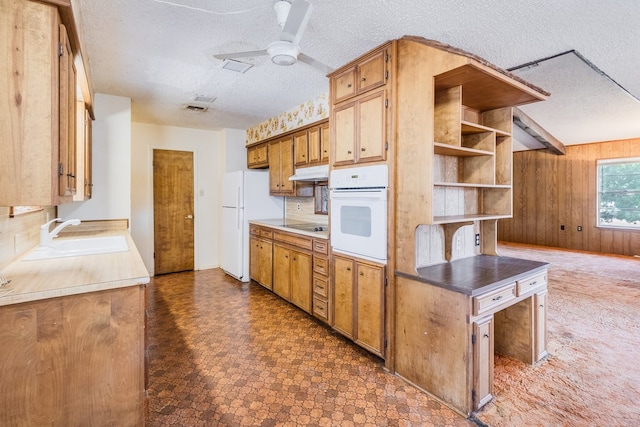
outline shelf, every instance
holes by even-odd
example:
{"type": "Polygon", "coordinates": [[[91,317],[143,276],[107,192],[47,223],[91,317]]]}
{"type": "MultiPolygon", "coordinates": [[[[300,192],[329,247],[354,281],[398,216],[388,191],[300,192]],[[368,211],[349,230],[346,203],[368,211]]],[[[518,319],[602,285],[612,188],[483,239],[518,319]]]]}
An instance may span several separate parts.
{"type": "Polygon", "coordinates": [[[456,187],[477,188],[481,188],[502,189],[511,189],[511,185],[505,185],[485,184],[475,183],[453,182],[434,182],[433,186],[450,187],[456,187]]]}
{"type": "Polygon", "coordinates": [[[495,132],[498,137],[507,137],[511,136],[509,133],[496,129],[471,122],[462,120],[461,123],[461,131],[462,135],[466,135],[478,133],[489,132],[495,132]]]}
{"type": "Polygon", "coordinates": [[[492,151],[480,150],[470,148],[455,146],[448,144],[434,142],[434,154],[462,157],[485,156],[493,156],[494,154],[492,151]]]}
{"type": "Polygon", "coordinates": [[[444,224],[464,222],[470,221],[487,220],[510,218],[513,216],[511,215],[500,215],[498,214],[494,215],[490,215],[477,214],[473,215],[467,215],[445,216],[433,216],[433,224],[444,224]]]}
{"type": "Polygon", "coordinates": [[[484,111],[530,103],[546,99],[546,97],[535,90],[509,77],[487,67],[474,64],[467,64],[435,76],[435,90],[437,91],[457,86],[464,86],[462,104],[480,111],[484,111]]]}

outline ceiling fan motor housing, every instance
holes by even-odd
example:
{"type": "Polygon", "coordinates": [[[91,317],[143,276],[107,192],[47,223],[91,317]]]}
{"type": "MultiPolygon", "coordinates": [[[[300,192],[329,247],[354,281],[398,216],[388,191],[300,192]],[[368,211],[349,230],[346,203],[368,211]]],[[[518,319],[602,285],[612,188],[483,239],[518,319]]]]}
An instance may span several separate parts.
{"type": "Polygon", "coordinates": [[[271,43],[267,48],[267,51],[270,56],[271,60],[274,64],[281,65],[293,65],[297,60],[300,50],[296,45],[288,41],[279,40],[271,43]]]}

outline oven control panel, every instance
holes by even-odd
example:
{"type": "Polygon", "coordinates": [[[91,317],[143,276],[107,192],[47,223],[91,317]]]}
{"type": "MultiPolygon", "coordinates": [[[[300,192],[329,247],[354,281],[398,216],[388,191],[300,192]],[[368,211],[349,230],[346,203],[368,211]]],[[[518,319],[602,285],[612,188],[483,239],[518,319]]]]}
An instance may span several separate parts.
{"type": "Polygon", "coordinates": [[[329,184],[331,188],[337,189],[346,188],[369,188],[378,187],[386,188],[388,185],[388,165],[374,165],[370,166],[340,169],[331,170],[330,180],[329,184]]]}

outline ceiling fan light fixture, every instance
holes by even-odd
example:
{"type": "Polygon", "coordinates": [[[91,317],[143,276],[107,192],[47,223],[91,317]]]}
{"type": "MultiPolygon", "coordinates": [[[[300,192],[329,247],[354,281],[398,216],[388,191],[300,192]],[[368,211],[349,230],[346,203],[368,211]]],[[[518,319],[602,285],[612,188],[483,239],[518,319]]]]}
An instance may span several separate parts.
{"type": "Polygon", "coordinates": [[[291,1],[279,0],[274,3],[274,9],[276,13],[277,22],[280,27],[283,28],[286,21],[290,11],[291,7],[291,1]]]}
{"type": "Polygon", "coordinates": [[[272,62],[277,65],[293,65],[297,60],[300,51],[298,47],[292,43],[287,41],[277,41],[273,42],[268,46],[267,51],[269,54],[272,62]]]}

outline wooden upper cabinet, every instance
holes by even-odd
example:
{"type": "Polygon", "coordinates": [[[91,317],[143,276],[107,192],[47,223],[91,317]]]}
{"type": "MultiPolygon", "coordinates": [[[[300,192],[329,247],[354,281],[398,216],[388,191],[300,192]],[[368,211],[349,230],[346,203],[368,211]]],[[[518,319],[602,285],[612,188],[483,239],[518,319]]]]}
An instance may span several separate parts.
{"type": "Polygon", "coordinates": [[[330,142],[330,127],[328,121],[320,126],[320,162],[324,164],[328,164],[329,160],[329,155],[331,143],[330,142]]]}
{"type": "Polygon", "coordinates": [[[266,142],[261,144],[255,145],[247,148],[247,167],[251,169],[266,168],[269,166],[268,159],[268,147],[266,142]]]}
{"type": "Polygon", "coordinates": [[[331,77],[331,102],[335,104],[346,100],[354,96],[359,95],[381,86],[385,85],[389,77],[386,65],[388,62],[388,50],[386,46],[364,56],[354,65],[347,68],[343,71],[331,77]]]}
{"type": "Polygon", "coordinates": [[[24,0],[16,0],[7,4],[12,13],[0,13],[0,49],[6,54],[7,61],[0,61],[0,98],[6,101],[6,110],[2,114],[4,120],[0,130],[0,206],[25,205],[39,205],[50,206],[70,202],[77,188],[76,129],[76,95],[77,79],[74,58],[79,52],[73,52],[67,31],[57,7],[47,3],[24,0]]]}
{"type": "Polygon", "coordinates": [[[309,164],[316,164],[321,162],[321,127],[313,127],[308,130],[308,156],[307,156],[309,164]]]}
{"type": "Polygon", "coordinates": [[[335,154],[334,165],[350,164],[386,160],[386,131],[386,92],[382,89],[335,107],[334,112],[335,134],[334,146],[335,154]]]}
{"type": "Polygon", "coordinates": [[[278,140],[269,142],[268,146],[269,168],[269,175],[270,181],[269,186],[271,195],[295,195],[295,182],[289,181],[289,177],[294,174],[293,141],[293,137],[289,136],[278,140]]]}

